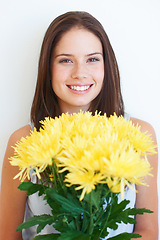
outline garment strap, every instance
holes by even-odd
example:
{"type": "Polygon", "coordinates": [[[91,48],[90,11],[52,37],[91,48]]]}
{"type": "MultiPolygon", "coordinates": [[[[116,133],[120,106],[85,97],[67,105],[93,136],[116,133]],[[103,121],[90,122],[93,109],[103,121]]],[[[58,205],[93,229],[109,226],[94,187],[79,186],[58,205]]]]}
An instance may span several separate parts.
{"type": "Polygon", "coordinates": [[[31,126],[32,132],[34,129],[34,123],[33,122],[29,122],[30,128],[31,126]]]}
{"type": "Polygon", "coordinates": [[[128,121],[130,121],[130,115],[129,114],[125,112],[124,114],[124,118],[128,121]]]}

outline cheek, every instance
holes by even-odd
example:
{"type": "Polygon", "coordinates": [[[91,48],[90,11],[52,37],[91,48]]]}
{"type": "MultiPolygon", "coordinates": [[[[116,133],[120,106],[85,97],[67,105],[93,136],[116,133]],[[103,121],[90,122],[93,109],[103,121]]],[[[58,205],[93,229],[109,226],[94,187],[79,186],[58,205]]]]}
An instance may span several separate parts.
{"type": "Polygon", "coordinates": [[[52,70],[52,81],[58,81],[58,79],[59,79],[61,74],[61,70],[57,67],[53,67],[52,70]]]}
{"type": "Polygon", "coordinates": [[[68,74],[68,70],[66,68],[59,66],[55,66],[57,67],[53,67],[52,70],[52,82],[55,81],[53,82],[59,83],[65,81],[65,79],[67,79],[68,74]]]}
{"type": "Polygon", "coordinates": [[[94,72],[94,77],[97,82],[98,83],[102,85],[103,84],[104,76],[104,66],[103,65],[98,67],[97,67],[94,72]]]}
{"type": "Polygon", "coordinates": [[[52,83],[53,91],[55,87],[56,88],[63,79],[63,76],[62,71],[61,71],[56,68],[54,69],[53,67],[52,72],[52,81],[51,79],[52,83]]]}

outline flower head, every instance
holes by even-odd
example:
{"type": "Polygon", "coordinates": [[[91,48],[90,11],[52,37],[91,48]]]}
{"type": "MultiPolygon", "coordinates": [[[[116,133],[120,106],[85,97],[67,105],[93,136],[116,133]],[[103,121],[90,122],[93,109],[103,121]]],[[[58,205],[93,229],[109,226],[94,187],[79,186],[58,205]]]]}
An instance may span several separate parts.
{"type": "Polygon", "coordinates": [[[47,124],[45,124],[46,129],[41,128],[39,132],[35,129],[31,133],[31,135],[21,139],[22,140],[18,142],[14,148],[15,152],[14,156],[10,158],[12,166],[19,166],[20,170],[19,174],[16,175],[15,178],[19,177],[23,182],[27,176],[29,180],[30,178],[30,171],[31,169],[35,169],[36,175],[37,173],[38,178],[41,178],[40,173],[44,171],[45,170],[47,166],[52,165],[52,158],[56,158],[56,157],[59,152],[61,147],[60,145],[61,125],[56,122],[55,121],[52,125],[52,121],[45,120],[47,121],[43,122],[47,124]]]}
{"type": "Polygon", "coordinates": [[[131,121],[127,121],[122,117],[118,117],[115,115],[108,118],[104,115],[102,116],[96,113],[94,116],[89,112],[81,113],[71,115],[67,114],[63,114],[58,118],[47,118],[41,122],[42,126],[39,132],[35,130],[30,134],[32,135],[22,140],[15,146],[15,156],[11,158],[11,164],[20,167],[20,172],[18,175],[23,181],[26,176],[29,176],[29,172],[31,168],[34,168],[38,177],[40,178],[40,173],[44,171],[46,167],[52,165],[52,160],[54,159],[59,172],[65,174],[65,182],[67,186],[76,185],[76,190],[82,189],[80,200],[84,197],[85,193],[89,193],[94,190],[97,184],[107,184],[111,191],[116,192],[121,192],[124,196],[124,190],[126,185],[132,188],[131,183],[138,184],[144,184],[144,177],[150,174],[150,164],[146,158],[147,154],[151,154],[155,153],[155,147],[150,137],[140,131],[140,127],[133,125],[131,121]]]}

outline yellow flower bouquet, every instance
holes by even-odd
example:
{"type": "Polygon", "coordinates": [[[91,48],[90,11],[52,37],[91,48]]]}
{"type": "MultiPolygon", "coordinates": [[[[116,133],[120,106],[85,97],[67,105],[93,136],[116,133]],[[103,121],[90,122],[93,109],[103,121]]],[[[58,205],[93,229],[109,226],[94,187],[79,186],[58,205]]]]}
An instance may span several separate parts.
{"type": "MultiPolygon", "coordinates": [[[[144,180],[147,175],[150,175],[150,165],[147,159],[147,154],[155,154],[155,147],[149,135],[141,132],[139,126],[134,126],[131,121],[125,120],[122,116],[118,117],[115,115],[108,117],[97,113],[93,116],[90,112],[81,112],[77,114],[63,114],[55,119],[47,118],[41,122],[42,126],[38,132],[35,128],[29,137],[23,138],[15,145],[15,155],[10,159],[13,166],[19,166],[20,172],[15,178],[20,178],[22,182],[18,189],[27,191],[28,196],[37,192],[42,195],[52,209],[52,215],[45,214],[32,217],[28,221],[21,224],[17,229],[18,231],[38,224],[37,234],[48,224],[52,225],[59,233],[40,235],[33,238],[37,240],[44,239],[70,240],[74,239],[83,240],[96,240],[105,238],[109,233],[108,229],[116,230],[120,222],[132,224],[137,223],[133,216],[146,212],[150,213],[151,211],[146,209],[126,208],[130,201],[123,198],[126,190],[130,188],[134,191],[134,184],[145,184],[144,180]],[[33,168],[38,180],[36,184],[29,182],[23,182],[26,178],[30,179],[30,173],[33,168]],[[121,202],[117,201],[119,193],[121,196],[121,202]]],[[[132,233],[123,233],[107,239],[123,239],[139,238],[140,235],[132,233]]]]}

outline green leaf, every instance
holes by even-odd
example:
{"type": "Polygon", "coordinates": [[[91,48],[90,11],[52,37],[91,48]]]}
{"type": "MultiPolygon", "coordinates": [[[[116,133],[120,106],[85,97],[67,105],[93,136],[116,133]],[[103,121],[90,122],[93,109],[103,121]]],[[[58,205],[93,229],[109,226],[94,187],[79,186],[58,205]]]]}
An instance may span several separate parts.
{"type": "Polygon", "coordinates": [[[94,239],[98,240],[97,239],[99,240],[100,238],[99,234],[100,236],[100,232],[101,233],[101,239],[103,239],[104,237],[104,239],[108,236],[109,232],[107,231],[107,227],[102,233],[101,232],[101,230],[102,229],[100,229],[96,227],[95,229],[94,227],[94,230],[92,234],[93,237],[94,235],[94,239]]]}
{"type": "Polygon", "coordinates": [[[68,212],[72,215],[75,216],[80,214],[84,212],[85,211],[81,206],[79,202],[71,201],[71,199],[67,199],[67,198],[60,195],[54,191],[55,190],[50,188],[45,191],[46,195],[48,196],[59,204],[61,205],[61,212],[68,212]]]}
{"type": "MultiPolygon", "coordinates": [[[[101,195],[102,191],[102,187],[98,186],[97,186],[95,190],[92,190],[92,201],[93,207],[94,205],[97,209],[101,206],[98,205],[100,205],[101,197],[102,197],[101,195]]],[[[85,194],[84,199],[83,201],[90,204],[90,197],[91,193],[87,193],[89,194],[85,194]]]]}
{"type": "Polygon", "coordinates": [[[112,207],[111,218],[115,218],[117,215],[118,214],[125,210],[126,206],[128,205],[130,201],[128,200],[124,200],[119,203],[118,204],[118,199],[116,198],[112,205],[112,207]]]}
{"type": "Polygon", "coordinates": [[[52,210],[52,214],[55,215],[60,214],[58,213],[62,213],[61,209],[61,205],[59,204],[48,195],[47,194],[44,198],[44,200],[46,200],[49,205],[50,206],[52,210]]]}
{"type": "Polygon", "coordinates": [[[44,214],[43,215],[35,216],[32,217],[28,219],[28,221],[23,223],[17,227],[16,231],[21,231],[22,229],[26,229],[36,225],[39,225],[38,228],[37,234],[38,233],[48,224],[50,225],[54,223],[54,217],[50,215],[44,214]]]}
{"type": "Polygon", "coordinates": [[[148,209],[142,208],[128,208],[128,214],[131,215],[138,215],[136,214],[142,215],[144,213],[152,213],[154,212],[148,209]]]}
{"type": "Polygon", "coordinates": [[[128,233],[124,232],[124,233],[119,234],[113,237],[106,239],[109,240],[129,240],[133,238],[141,238],[141,235],[133,233],[128,233]]]}
{"type": "Polygon", "coordinates": [[[86,234],[82,233],[84,232],[77,231],[71,230],[73,231],[64,232],[66,233],[61,233],[60,238],[59,236],[58,240],[89,240],[90,238],[90,236],[86,234]]]}
{"type": "Polygon", "coordinates": [[[120,222],[118,218],[118,222],[117,219],[111,219],[109,220],[108,221],[108,222],[106,226],[107,227],[111,229],[116,230],[118,228],[118,224],[116,223],[120,222]]]}
{"type": "Polygon", "coordinates": [[[28,191],[29,188],[33,186],[33,183],[31,182],[23,182],[18,186],[18,190],[19,189],[23,191],[28,191]]]}
{"type": "Polygon", "coordinates": [[[118,204],[118,199],[119,198],[115,197],[112,202],[108,205],[107,204],[106,212],[109,212],[110,210],[110,213],[107,226],[110,228],[113,228],[111,229],[116,230],[118,226],[117,223],[121,223],[122,222],[126,223],[135,224],[136,222],[134,218],[128,217],[131,215],[129,211],[130,208],[126,209],[126,207],[130,201],[128,200],[124,200],[119,203],[118,204]],[[111,211],[110,209],[111,207],[111,211]]]}
{"type": "Polygon", "coordinates": [[[62,233],[63,232],[69,231],[72,230],[76,230],[74,218],[63,214],[63,215],[61,214],[58,218],[58,216],[57,214],[56,220],[54,224],[54,228],[58,231],[62,233]]]}
{"type": "Polygon", "coordinates": [[[18,188],[19,189],[23,191],[27,191],[27,196],[29,196],[39,191],[39,195],[40,197],[43,193],[44,195],[44,192],[47,187],[42,185],[43,184],[35,184],[31,182],[24,182],[20,184],[18,188]]]}
{"type": "Polygon", "coordinates": [[[81,228],[82,232],[86,232],[89,226],[90,220],[90,219],[86,213],[84,213],[83,216],[82,229],[81,228]]]}
{"type": "Polygon", "coordinates": [[[57,233],[53,234],[41,235],[40,235],[33,238],[33,240],[57,240],[60,235],[61,234],[55,234],[57,233]]]}

